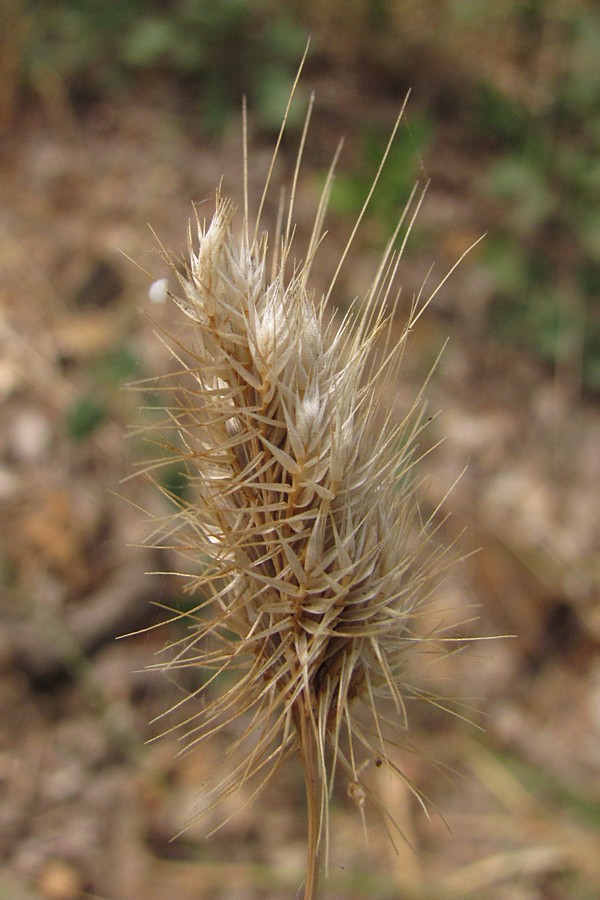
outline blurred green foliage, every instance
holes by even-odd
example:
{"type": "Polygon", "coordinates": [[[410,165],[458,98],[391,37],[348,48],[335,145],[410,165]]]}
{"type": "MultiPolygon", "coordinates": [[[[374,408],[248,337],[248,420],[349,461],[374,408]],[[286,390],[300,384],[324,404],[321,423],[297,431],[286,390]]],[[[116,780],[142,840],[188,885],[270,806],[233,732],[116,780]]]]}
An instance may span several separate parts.
{"type": "Polygon", "coordinates": [[[123,89],[138,75],[170,75],[183,82],[188,95],[195,95],[199,101],[204,128],[219,130],[225,125],[232,110],[239,111],[241,94],[248,94],[261,126],[269,128],[279,124],[296,67],[308,36],[281,7],[274,17],[269,3],[249,0],[120,0],[116,3],[105,0],[28,0],[28,39],[24,53],[24,80],[35,88],[49,78],[61,83],[76,101],[97,97],[123,89]]]}
{"type": "MultiPolygon", "coordinates": [[[[432,138],[434,128],[432,120],[424,114],[412,115],[402,122],[381,173],[367,212],[367,217],[375,226],[377,243],[383,243],[394,230],[404,206],[421,175],[422,159],[432,138]]],[[[389,139],[389,134],[378,127],[368,127],[363,134],[357,162],[352,172],[338,172],[333,183],[330,201],[331,212],[355,219],[362,208],[382,159],[389,139]]]]}
{"type": "Polygon", "coordinates": [[[177,452],[184,452],[177,430],[173,428],[173,422],[164,405],[164,397],[161,392],[145,388],[141,390],[142,404],[138,409],[143,425],[141,430],[137,430],[128,436],[133,441],[132,454],[140,471],[146,471],[159,487],[169,507],[178,507],[190,498],[190,480],[187,462],[182,458],[177,458],[177,452]]]}
{"type": "Polygon", "coordinates": [[[138,359],[129,345],[123,344],[117,346],[109,353],[96,360],[90,365],[88,373],[90,384],[71,404],[66,416],[66,430],[69,437],[77,443],[89,438],[108,417],[114,416],[122,385],[137,373],[138,359]]]}
{"type": "Polygon", "coordinates": [[[473,103],[472,131],[494,149],[494,159],[488,167],[485,189],[494,199],[498,213],[487,247],[487,266],[493,277],[495,294],[490,313],[490,326],[495,334],[524,346],[555,367],[567,371],[589,391],[600,390],[600,11],[587,4],[558,7],[556,3],[521,3],[528,13],[529,29],[538,29],[540,64],[545,64],[543,101],[531,110],[487,82],[480,84],[473,103]],[[544,45],[544,34],[552,34],[552,46],[544,45]]]}
{"type": "Polygon", "coordinates": [[[120,387],[127,381],[135,376],[138,370],[139,361],[137,356],[129,344],[125,343],[117,346],[107,354],[99,358],[92,367],[92,372],[94,379],[97,383],[105,384],[116,387],[120,387]]]}
{"type": "Polygon", "coordinates": [[[80,442],[90,436],[105,420],[108,414],[108,409],[105,401],[97,397],[94,391],[86,391],[77,398],[68,411],[66,425],[68,435],[73,441],[80,442]]]}

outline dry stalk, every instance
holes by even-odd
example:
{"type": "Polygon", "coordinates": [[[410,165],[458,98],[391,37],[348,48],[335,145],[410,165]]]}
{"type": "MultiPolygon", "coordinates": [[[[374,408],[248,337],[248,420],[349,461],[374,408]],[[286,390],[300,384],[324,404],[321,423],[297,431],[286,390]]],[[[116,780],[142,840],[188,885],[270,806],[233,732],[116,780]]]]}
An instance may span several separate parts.
{"type": "Polygon", "coordinates": [[[184,613],[190,632],[177,646],[165,668],[200,667],[206,675],[202,688],[190,699],[202,704],[184,722],[187,745],[193,746],[238,722],[238,735],[227,754],[221,779],[208,796],[210,808],[254,777],[259,782],[253,797],[291,753],[300,754],[307,795],[308,847],[305,899],[316,897],[322,858],[327,856],[329,800],[337,771],[342,772],[361,811],[370,794],[363,775],[369,764],[386,765],[403,777],[389,758],[383,702],[392,700],[398,731],[407,729],[407,701],[426,698],[407,673],[415,650],[425,643],[418,621],[425,614],[434,583],[451,555],[434,540],[433,518],[420,522],[413,473],[421,394],[402,421],[375,421],[382,380],[394,383],[408,334],[426,304],[414,301],[401,340],[394,342],[389,327],[396,310],[397,234],[415,210],[409,207],[388,245],[367,296],[337,324],[327,324],[326,308],[338,271],[327,295],[315,303],[306,284],[320,238],[332,176],[327,181],[303,265],[291,264],[292,212],[296,173],[288,217],[270,252],[266,235],[259,233],[264,194],[254,228],[250,228],[247,196],[241,239],[232,236],[233,205],[218,194],[211,224],[197,224],[197,244],[183,273],[174,266],[180,289],[168,292],[163,284],[153,285],[154,297],[166,292],[191,320],[188,339],[169,343],[181,369],[164,384],[171,453],[185,462],[192,500],[179,502],[178,514],[158,526],[157,543],[178,547],[204,567],[186,586],[199,598],[196,607],[184,613]],[[366,715],[354,715],[359,700],[366,715]]]}

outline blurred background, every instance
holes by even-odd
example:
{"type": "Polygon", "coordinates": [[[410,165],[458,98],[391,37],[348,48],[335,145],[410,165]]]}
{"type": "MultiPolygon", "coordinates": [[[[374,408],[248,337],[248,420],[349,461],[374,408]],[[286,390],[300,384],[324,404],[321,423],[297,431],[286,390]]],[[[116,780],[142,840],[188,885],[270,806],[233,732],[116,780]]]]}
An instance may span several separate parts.
{"type": "MultiPolygon", "coordinates": [[[[407,411],[445,341],[450,339],[427,390],[429,426],[422,449],[439,444],[421,463],[423,515],[441,508],[443,538],[464,556],[442,584],[431,614],[457,637],[513,635],[465,645],[429,672],[430,683],[460,715],[411,707],[410,751],[398,748],[398,763],[430,803],[428,816],[401,782],[373,782],[407,838],[394,850],[379,819],[373,815],[368,845],[343,783],[333,798],[331,868],[322,896],[329,898],[462,898],[588,900],[600,896],[600,520],[600,10],[594,0],[419,0],[156,0],[3,0],[0,17],[0,897],[15,898],[137,900],[295,897],[304,875],[304,802],[300,769],[293,759],[258,800],[234,798],[224,816],[250,801],[207,841],[204,835],[223,819],[223,810],[171,840],[183,827],[224,752],[217,742],[178,758],[177,717],[155,720],[181,698],[186,685],[148,667],[182,631],[177,624],[153,630],[169,607],[185,604],[180,578],[151,573],[180,570],[174,554],[148,548],[149,518],[168,515],[171,501],[144,477],[127,480],[157,449],[160,398],[150,384],[134,392],[125,385],[168,372],[174,365],[154,331],[179,329],[178,311],[147,301],[148,283],[167,274],[159,245],[183,255],[193,202],[209,218],[218,184],[243,208],[241,97],[248,96],[251,206],[256,210],[284,107],[309,34],[312,42],[266,206],[265,224],[274,227],[279,185],[290,181],[309,92],[317,98],[297,196],[297,254],[309,230],[328,167],[340,139],[346,138],[312,285],[319,296],[327,288],[409,89],[407,113],[332,301],[339,311],[366,292],[383,247],[416,183],[429,185],[400,269],[399,330],[415,293],[430,294],[465,250],[486,233],[437,294],[412,336],[398,389],[381,401],[407,411]]],[[[184,473],[174,464],[155,475],[167,494],[186,494],[184,473]]]]}

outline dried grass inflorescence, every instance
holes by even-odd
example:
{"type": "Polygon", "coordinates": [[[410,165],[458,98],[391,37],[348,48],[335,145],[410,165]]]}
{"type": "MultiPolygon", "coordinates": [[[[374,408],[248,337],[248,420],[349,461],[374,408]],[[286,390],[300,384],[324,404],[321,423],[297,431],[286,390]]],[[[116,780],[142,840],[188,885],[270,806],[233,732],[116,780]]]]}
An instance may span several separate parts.
{"type": "Polygon", "coordinates": [[[180,501],[177,515],[166,524],[164,541],[205,562],[200,574],[190,577],[188,588],[198,596],[197,607],[185,613],[191,632],[177,647],[166,667],[200,667],[206,676],[200,692],[202,704],[183,724],[190,746],[238,722],[238,733],[208,804],[215,803],[253,777],[260,788],[288,755],[298,753],[302,761],[307,792],[309,843],[306,897],[315,896],[321,850],[327,843],[329,798],[336,773],[342,773],[360,808],[369,793],[362,774],[370,762],[395,768],[387,753],[387,718],[392,701],[396,730],[406,729],[406,700],[426,695],[407,675],[412,652],[425,641],[417,624],[448,553],[432,539],[433,521],[420,522],[413,475],[421,396],[400,422],[377,416],[382,379],[395,380],[407,335],[424,306],[414,301],[403,335],[394,341],[390,328],[397,301],[395,278],[400,255],[391,239],[367,296],[338,321],[329,318],[328,295],[316,303],[306,284],[320,236],[330,183],[328,179],[304,263],[290,263],[292,209],[269,260],[268,236],[251,231],[246,214],[239,240],[232,231],[233,206],[218,195],[211,224],[198,226],[197,245],[171,297],[191,320],[188,340],[171,343],[181,369],[168,389],[173,400],[166,406],[173,431],[172,452],[185,462],[193,500],[180,501]]]}

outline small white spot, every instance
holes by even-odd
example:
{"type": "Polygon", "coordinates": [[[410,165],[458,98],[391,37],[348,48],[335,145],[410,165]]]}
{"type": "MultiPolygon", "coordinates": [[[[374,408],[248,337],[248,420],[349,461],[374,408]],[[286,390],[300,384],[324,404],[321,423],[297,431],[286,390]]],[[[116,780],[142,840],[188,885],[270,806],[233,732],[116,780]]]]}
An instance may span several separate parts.
{"type": "Polygon", "coordinates": [[[159,304],[165,302],[168,295],[168,278],[161,278],[152,283],[148,291],[148,295],[151,302],[159,304]]]}

